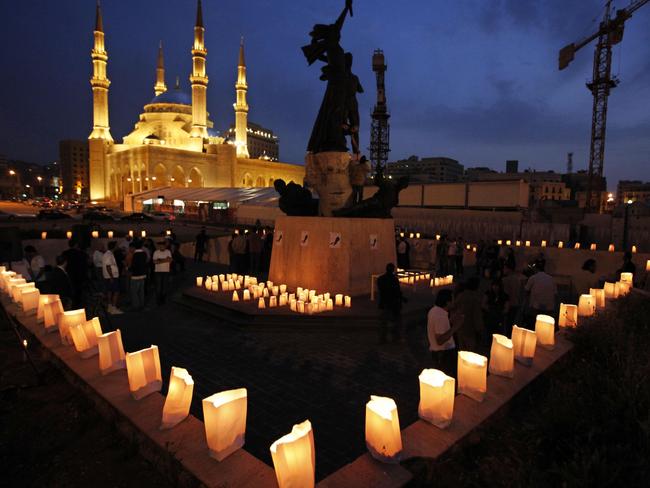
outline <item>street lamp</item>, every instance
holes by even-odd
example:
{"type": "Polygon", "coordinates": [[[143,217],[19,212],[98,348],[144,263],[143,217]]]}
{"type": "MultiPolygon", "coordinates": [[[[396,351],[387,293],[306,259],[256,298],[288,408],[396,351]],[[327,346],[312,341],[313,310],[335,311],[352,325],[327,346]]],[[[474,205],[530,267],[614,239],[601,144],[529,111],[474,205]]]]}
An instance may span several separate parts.
{"type": "Polygon", "coordinates": [[[633,201],[632,199],[628,199],[625,205],[624,218],[623,241],[623,251],[627,250],[628,240],[628,219],[629,209],[633,201]]]}

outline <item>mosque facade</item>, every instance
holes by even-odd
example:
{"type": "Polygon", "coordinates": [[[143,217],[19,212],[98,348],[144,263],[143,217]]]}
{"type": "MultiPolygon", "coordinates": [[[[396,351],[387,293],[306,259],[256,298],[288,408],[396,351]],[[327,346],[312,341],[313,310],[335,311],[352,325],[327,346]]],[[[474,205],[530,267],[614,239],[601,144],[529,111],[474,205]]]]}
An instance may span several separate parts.
{"type": "Polygon", "coordinates": [[[107,76],[108,53],[105,48],[105,38],[101,8],[97,5],[93,48],[91,52],[93,67],[91,83],[93,95],[93,129],[89,137],[89,175],[90,199],[100,201],[122,201],[126,195],[162,187],[272,187],[275,178],[302,183],[305,173],[304,166],[274,161],[267,158],[251,159],[248,149],[248,115],[246,69],[243,40],[240,46],[235,88],[236,94],[234,139],[218,136],[207,110],[207,90],[209,81],[206,72],[207,55],[201,1],[198,0],[192,54],[191,94],[184,92],[177,81],[173,89],[166,86],[162,43],[159,48],[154,89],[155,97],[145,106],[132,132],[125,136],[121,144],[115,143],[110,131],[108,108],[109,80],[107,76]]]}

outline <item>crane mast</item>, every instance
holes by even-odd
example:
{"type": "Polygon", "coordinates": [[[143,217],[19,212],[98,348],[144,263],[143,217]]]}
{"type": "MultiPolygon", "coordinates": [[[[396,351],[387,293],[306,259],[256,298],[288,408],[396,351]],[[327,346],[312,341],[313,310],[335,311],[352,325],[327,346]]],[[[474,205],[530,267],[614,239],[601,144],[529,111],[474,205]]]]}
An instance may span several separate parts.
{"type": "Polygon", "coordinates": [[[595,49],[592,80],[586,84],[593,96],[593,102],[590,153],[586,197],[586,209],[599,209],[601,205],[600,198],[602,189],[608,98],[611,90],[618,85],[619,80],[611,75],[612,47],[622,41],[625,21],[629,19],[636,10],[647,4],[650,0],[633,0],[627,8],[617,10],[615,17],[611,17],[611,6],[612,0],[606,2],[604,17],[597,31],[591,34],[579,42],[570,44],[561,49],[559,55],[559,69],[563,71],[573,60],[576,52],[594,40],[598,39],[595,49]]]}
{"type": "Polygon", "coordinates": [[[370,142],[370,159],[375,169],[385,168],[388,158],[388,154],[390,150],[389,143],[389,120],[390,114],[388,113],[385,89],[385,73],[387,68],[382,50],[378,49],[374,51],[372,58],[372,68],[376,75],[377,95],[377,100],[372,115],[370,142]]]}

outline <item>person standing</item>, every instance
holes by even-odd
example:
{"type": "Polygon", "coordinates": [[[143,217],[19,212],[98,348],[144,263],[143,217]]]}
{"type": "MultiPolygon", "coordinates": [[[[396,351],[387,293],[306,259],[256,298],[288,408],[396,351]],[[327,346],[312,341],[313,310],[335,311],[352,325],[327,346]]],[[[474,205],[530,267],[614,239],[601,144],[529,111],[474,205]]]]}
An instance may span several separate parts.
{"type": "Polygon", "coordinates": [[[235,235],[232,241],[232,248],[234,256],[234,271],[240,274],[246,272],[247,262],[246,260],[247,244],[246,238],[240,233],[235,235]]]}
{"type": "Polygon", "coordinates": [[[363,189],[367,176],[370,171],[370,164],[367,160],[366,156],[362,156],[357,163],[351,162],[350,166],[351,170],[350,180],[352,187],[352,203],[353,205],[361,202],[363,198],[363,189]]]}
{"type": "Polygon", "coordinates": [[[203,256],[206,250],[208,242],[208,237],[206,233],[206,228],[202,227],[200,232],[196,235],[195,244],[195,250],[194,261],[199,263],[203,261],[203,256]]]}
{"type": "Polygon", "coordinates": [[[66,262],[66,270],[72,284],[73,290],[73,296],[72,301],[75,308],[83,308],[83,298],[84,288],[88,279],[88,257],[84,251],[80,247],[76,240],[71,239],[68,244],[69,248],[63,252],[66,262]]]}
{"type": "Polygon", "coordinates": [[[502,282],[498,279],[494,279],[485,294],[483,299],[484,321],[486,330],[488,335],[483,339],[486,345],[490,343],[492,334],[504,334],[505,330],[504,324],[509,307],[509,296],[504,292],[502,282]]]}
{"type": "Polygon", "coordinates": [[[429,310],[427,317],[427,334],[429,343],[429,347],[435,367],[439,370],[450,376],[456,377],[457,365],[457,355],[456,346],[453,335],[459,327],[459,324],[452,328],[449,319],[449,310],[453,301],[452,291],[448,289],[442,289],[437,294],[434,307],[429,310]]]}
{"type": "Polygon", "coordinates": [[[157,304],[161,305],[165,303],[169,285],[170,270],[172,259],[172,253],[168,248],[166,242],[163,240],[158,242],[158,249],[154,252],[153,257],[156,291],[156,296],[157,304]]]}
{"type": "Polygon", "coordinates": [[[109,242],[107,251],[103,254],[102,258],[103,274],[105,286],[107,306],[107,312],[110,314],[121,314],[123,313],[117,306],[119,298],[120,287],[119,280],[119,269],[114,255],[117,245],[118,244],[114,241],[109,242]]]}
{"type": "Polygon", "coordinates": [[[258,273],[260,270],[262,250],[263,250],[263,242],[261,236],[261,230],[254,230],[248,234],[247,240],[250,259],[250,267],[249,272],[252,274],[258,273]]]}
{"type": "Polygon", "coordinates": [[[47,293],[59,295],[65,310],[70,310],[72,303],[73,290],[71,281],[66,270],[67,263],[64,254],[56,257],[56,265],[50,272],[47,281],[47,293]]]}
{"type": "Polygon", "coordinates": [[[401,313],[402,305],[405,300],[402,294],[398,278],[395,274],[395,265],[389,262],[386,266],[386,272],[377,279],[377,287],[379,294],[378,306],[380,310],[380,334],[379,343],[386,343],[388,331],[390,331],[393,342],[400,342],[401,338],[401,313]]]}
{"type": "Polygon", "coordinates": [[[528,278],[525,289],[529,294],[529,308],[527,320],[528,325],[532,327],[538,314],[543,314],[554,315],[557,288],[553,278],[545,272],[545,262],[539,262],[535,267],[538,271],[528,278]]]}
{"type": "Polygon", "coordinates": [[[134,250],[129,262],[130,280],[131,304],[134,310],[142,310],[145,305],[145,286],[148,268],[148,261],[147,254],[144,250],[142,241],[138,239],[134,241],[134,250]]]}
{"type": "Polygon", "coordinates": [[[399,238],[397,245],[397,264],[398,268],[406,270],[410,268],[410,245],[404,236],[399,238]]]}
{"type": "Polygon", "coordinates": [[[92,257],[94,272],[94,279],[101,281],[103,277],[102,268],[103,268],[102,261],[102,257],[105,251],[105,247],[103,243],[100,243],[98,248],[94,251],[92,257]]]}
{"type": "Polygon", "coordinates": [[[482,305],[482,297],[479,291],[480,281],[480,277],[476,275],[469,278],[464,287],[453,300],[453,303],[449,311],[452,318],[452,322],[461,324],[457,334],[458,343],[458,347],[464,350],[477,352],[477,346],[484,336],[484,329],[482,305]]]}

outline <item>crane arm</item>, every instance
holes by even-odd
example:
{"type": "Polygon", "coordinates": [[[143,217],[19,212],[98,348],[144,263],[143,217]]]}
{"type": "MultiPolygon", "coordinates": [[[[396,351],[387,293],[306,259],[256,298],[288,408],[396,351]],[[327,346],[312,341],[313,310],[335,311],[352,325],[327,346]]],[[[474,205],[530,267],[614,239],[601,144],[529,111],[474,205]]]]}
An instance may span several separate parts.
{"type": "Polygon", "coordinates": [[[580,41],[575,43],[572,43],[562,48],[559,53],[559,70],[565,69],[573,60],[577,51],[601,35],[610,32],[613,34],[612,39],[612,44],[617,44],[622,40],[624,24],[632,15],[636,11],[650,1],[650,0],[634,0],[627,8],[617,10],[616,15],[612,20],[606,23],[601,23],[598,30],[580,41]]]}

